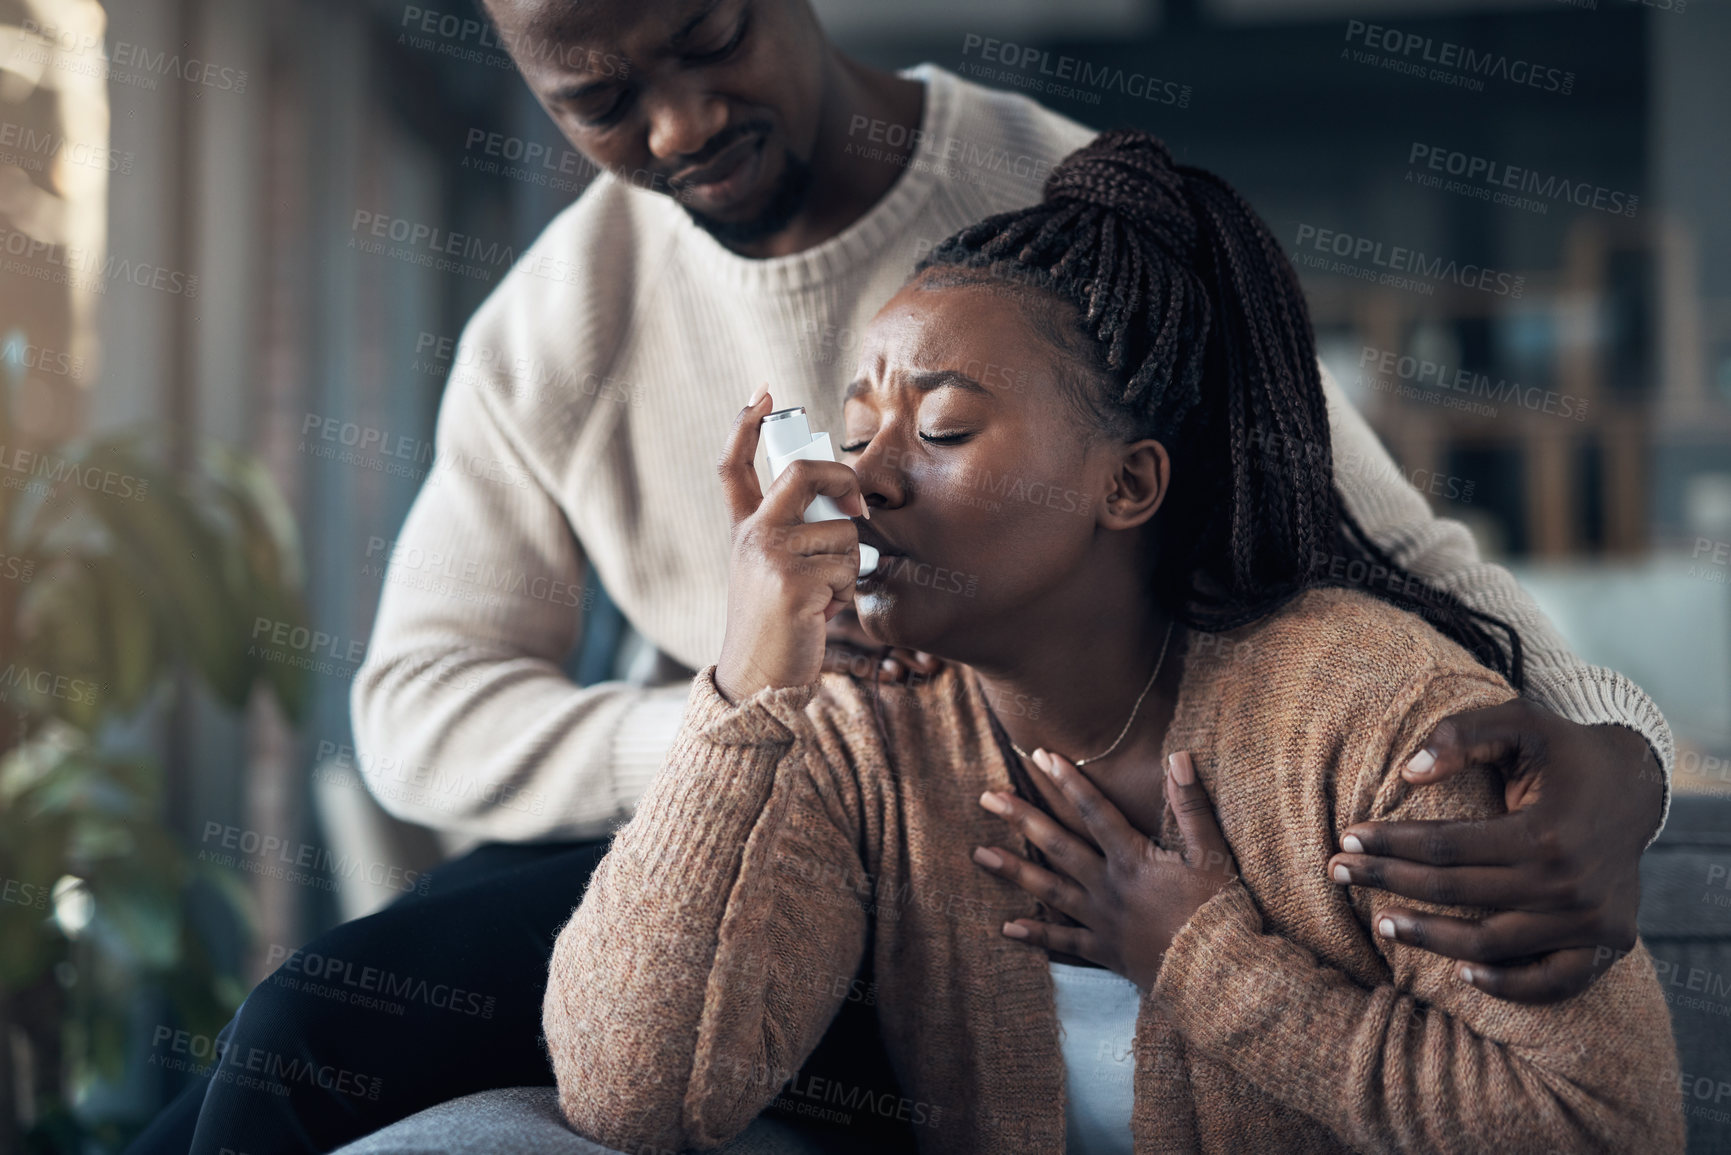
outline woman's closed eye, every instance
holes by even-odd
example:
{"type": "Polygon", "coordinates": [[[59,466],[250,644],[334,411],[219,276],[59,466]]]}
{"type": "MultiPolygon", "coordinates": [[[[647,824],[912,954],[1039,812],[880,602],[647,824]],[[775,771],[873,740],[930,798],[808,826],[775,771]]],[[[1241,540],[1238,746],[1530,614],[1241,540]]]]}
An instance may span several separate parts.
{"type": "MultiPolygon", "coordinates": [[[[949,445],[958,444],[972,437],[973,432],[963,432],[939,434],[929,434],[922,431],[919,435],[922,441],[933,444],[949,445]]],[[[870,443],[870,438],[852,444],[839,446],[840,451],[847,453],[863,451],[870,443]]]]}

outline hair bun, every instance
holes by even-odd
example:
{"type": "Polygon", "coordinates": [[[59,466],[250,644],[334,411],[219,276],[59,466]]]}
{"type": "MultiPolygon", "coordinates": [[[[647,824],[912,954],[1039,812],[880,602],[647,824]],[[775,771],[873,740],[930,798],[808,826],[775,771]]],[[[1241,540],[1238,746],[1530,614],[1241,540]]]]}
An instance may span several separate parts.
{"type": "Polygon", "coordinates": [[[1116,130],[1100,134],[1087,145],[1066,157],[1049,175],[1043,194],[1050,203],[1070,203],[1096,207],[1118,216],[1127,226],[1150,235],[1178,260],[1189,263],[1197,242],[1197,229],[1185,191],[1185,180],[1164,143],[1153,135],[1137,130],[1116,130]]]}

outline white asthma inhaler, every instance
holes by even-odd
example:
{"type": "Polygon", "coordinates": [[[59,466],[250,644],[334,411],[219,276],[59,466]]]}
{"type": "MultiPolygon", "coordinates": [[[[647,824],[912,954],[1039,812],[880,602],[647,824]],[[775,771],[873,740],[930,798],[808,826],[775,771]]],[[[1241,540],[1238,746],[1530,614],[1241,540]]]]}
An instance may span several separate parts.
{"type": "MultiPolygon", "coordinates": [[[[801,406],[775,411],[763,418],[760,427],[769,462],[772,480],[783,472],[792,461],[803,459],[829,461],[836,460],[828,432],[811,433],[805,408],[801,406]]],[[[830,497],[819,494],[804,511],[803,520],[808,523],[838,519],[851,520],[830,497]]],[[[859,576],[864,577],[874,572],[879,562],[879,554],[875,547],[861,542],[859,576]]]]}

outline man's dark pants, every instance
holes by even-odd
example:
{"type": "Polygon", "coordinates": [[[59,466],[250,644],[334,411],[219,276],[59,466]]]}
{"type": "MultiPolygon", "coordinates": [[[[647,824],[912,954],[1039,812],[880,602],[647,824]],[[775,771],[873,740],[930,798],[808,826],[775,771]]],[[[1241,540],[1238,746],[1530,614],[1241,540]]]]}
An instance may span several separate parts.
{"type": "MultiPolygon", "coordinates": [[[[373,915],[340,925],[296,952],[254,989],[219,1039],[220,1053],[208,1075],[176,1099],[129,1148],[129,1155],[324,1153],[440,1102],[491,1088],[554,1084],[541,1036],[541,1005],[554,938],[577,906],[607,841],[528,844],[487,844],[431,872],[425,894],[409,894],[373,915]]],[[[846,1002],[796,1084],[865,1089],[854,1100],[895,1102],[896,1084],[881,1045],[872,1008],[859,1002],[846,1002]]],[[[848,1130],[893,1144],[908,1142],[907,1125],[856,1110],[848,1130]]]]}

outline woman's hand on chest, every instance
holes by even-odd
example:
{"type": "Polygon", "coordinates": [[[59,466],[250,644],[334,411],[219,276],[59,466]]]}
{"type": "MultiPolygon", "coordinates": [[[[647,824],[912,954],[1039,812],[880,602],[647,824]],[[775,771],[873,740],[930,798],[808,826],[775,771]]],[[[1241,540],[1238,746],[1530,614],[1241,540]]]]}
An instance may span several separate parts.
{"type": "Polygon", "coordinates": [[[976,849],[975,861],[1080,924],[1072,927],[1025,917],[1005,924],[1003,933],[1029,945],[1086,959],[1129,978],[1145,991],[1151,990],[1170,940],[1198,908],[1236,876],[1235,866],[1206,792],[1195,777],[1188,753],[1174,754],[1164,779],[1165,800],[1172,808],[1185,844],[1183,854],[1162,849],[1127,820],[1120,809],[1079,769],[1061,756],[1035,751],[1035,761],[1078,812],[1089,839],[1084,839],[1022,798],[988,791],[980,803],[1004,818],[1040,850],[1052,869],[1039,866],[1002,847],[976,849]]]}

